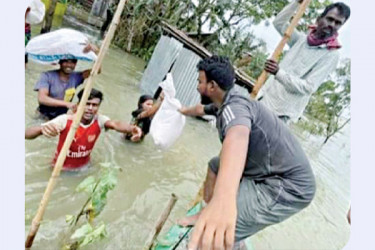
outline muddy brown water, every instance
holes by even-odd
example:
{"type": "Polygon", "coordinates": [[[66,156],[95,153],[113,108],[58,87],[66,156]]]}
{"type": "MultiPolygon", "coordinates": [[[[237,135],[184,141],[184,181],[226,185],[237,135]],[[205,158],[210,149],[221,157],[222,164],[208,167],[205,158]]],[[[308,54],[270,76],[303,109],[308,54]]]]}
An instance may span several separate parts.
{"type": "MultiPolygon", "coordinates": [[[[151,136],[147,136],[143,143],[135,144],[124,141],[119,134],[113,131],[102,133],[92,153],[92,166],[88,171],[77,173],[62,173],[54,190],[38,233],[34,242],[33,249],[60,249],[69,227],[65,221],[65,215],[77,213],[87,199],[86,194],[74,192],[75,187],[86,177],[99,171],[99,162],[112,162],[123,169],[118,176],[118,184],[114,190],[109,193],[108,202],[103,212],[94,220],[98,222],[103,221],[107,226],[108,238],[84,249],[141,249],[154,224],[168,201],[170,194],[175,193],[179,199],[166,225],[168,227],[185,212],[189,202],[196,194],[206,173],[207,163],[211,157],[217,155],[221,147],[216,129],[209,124],[192,118],[188,118],[182,135],[169,151],[163,152],[154,147],[151,136]]],[[[350,230],[345,217],[350,201],[350,126],[322,146],[323,138],[309,135],[301,130],[293,129],[308,155],[316,175],[317,185],[317,192],[313,202],[308,208],[284,222],[270,227],[252,237],[251,242],[255,249],[341,249],[349,239],[350,230]]],[[[145,66],[145,61],[111,46],[103,62],[103,71],[95,80],[94,87],[104,91],[104,100],[99,111],[113,119],[129,121],[140,94],[138,85],[145,66]]],[[[28,233],[32,218],[35,214],[51,173],[50,165],[57,143],[57,138],[49,139],[42,137],[32,140],[25,141],[25,238],[28,233]]],[[[30,62],[25,73],[25,125],[30,126],[43,122],[34,118],[34,113],[37,106],[37,93],[32,90],[41,72],[55,68],[30,62]]],[[[77,70],[89,68],[91,64],[78,62],[77,70]]],[[[96,37],[89,34],[94,41],[96,37]]]]}

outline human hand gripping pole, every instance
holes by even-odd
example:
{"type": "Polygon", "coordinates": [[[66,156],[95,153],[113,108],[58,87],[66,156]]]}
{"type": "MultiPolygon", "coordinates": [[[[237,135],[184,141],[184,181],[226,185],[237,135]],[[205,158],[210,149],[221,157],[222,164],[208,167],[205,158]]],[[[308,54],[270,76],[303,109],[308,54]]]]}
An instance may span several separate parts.
{"type": "Polygon", "coordinates": [[[111,39],[112,39],[116,28],[119,22],[121,14],[127,0],[120,0],[118,7],[114,16],[108,32],[102,44],[96,61],[93,66],[93,68],[88,79],[87,80],[81,101],[78,107],[77,113],[75,117],[72,125],[69,131],[66,139],[57,160],[51,176],[47,185],[46,189],[39,206],[37,213],[33,219],[25,244],[25,249],[31,248],[35,237],[38,230],[46,208],[51,194],[56,184],[56,181],[61,171],[64,162],[66,157],[67,152],[70,147],[84,111],[85,106],[92,88],[93,82],[93,77],[98,74],[98,71],[100,67],[105,54],[109,47],[111,39]]]}
{"type": "MultiPolygon", "coordinates": [[[[294,29],[298,24],[298,22],[304,13],[311,0],[296,0],[301,4],[297,12],[294,16],[289,26],[285,32],[283,37],[276,48],[271,57],[271,59],[277,62],[278,61],[281,54],[285,45],[291,36],[294,30],[294,29]]],[[[268,76],[267,70],[263,70],[261,74],[258,78],[254,86],[253,87],[251,94],[251,99],[255,99],[261,87],[262,87],[268,76]]]]}

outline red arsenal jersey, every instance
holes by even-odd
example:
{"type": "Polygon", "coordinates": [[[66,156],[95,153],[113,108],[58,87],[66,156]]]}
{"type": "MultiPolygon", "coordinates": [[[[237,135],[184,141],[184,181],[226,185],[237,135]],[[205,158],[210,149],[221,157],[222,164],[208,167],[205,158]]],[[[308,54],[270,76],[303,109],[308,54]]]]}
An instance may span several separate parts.
{"type": "MultiPolygon", "coordinates": [[[[75,136],[71,145],[69,149],[63,166],[64,169],[76,169],[85,165],[89,162],[91,152],[94,146],[96,141],[100,134],[101,130],[97,118],[89,125],[87,126],[80,125],[76,132],[75,136]]],[[[71,126],[73,121],[70,119],[68,119],[65,127],[60,133],[59,140],[57,148],[55,155],[54,162],[55,163],[67,136],[69,130],[71,126]]]]}

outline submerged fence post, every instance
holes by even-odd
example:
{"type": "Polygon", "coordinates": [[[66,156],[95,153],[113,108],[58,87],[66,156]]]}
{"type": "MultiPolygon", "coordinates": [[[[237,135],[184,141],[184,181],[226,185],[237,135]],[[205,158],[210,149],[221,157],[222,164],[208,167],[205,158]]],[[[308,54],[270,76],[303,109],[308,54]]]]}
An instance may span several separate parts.
{"type": "Polygon", "coordinates": [[[177,200],[178,199],[176,195],[172,193],[169,201],[168,204],[161,215],[160,216],[153,230],[150,234],[143,249],[146,250],[147,250],[151,249],[155,240],[159,234],[162,228],[170,214],[177,200]]]}

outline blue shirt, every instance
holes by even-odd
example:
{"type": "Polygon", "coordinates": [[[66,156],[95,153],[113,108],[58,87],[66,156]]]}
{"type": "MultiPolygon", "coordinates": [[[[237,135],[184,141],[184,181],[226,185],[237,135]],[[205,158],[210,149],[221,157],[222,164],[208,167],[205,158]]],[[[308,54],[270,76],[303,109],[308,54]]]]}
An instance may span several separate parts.
{"type": "MultiPolygon", "coordinates": [[[[35,85],[34,90],[38,91],[41,89],[48,89],[49,93],[49,97],[60,100],[63,100],[67,102],[71,102],[74,96],[76,87],[83,83],[84,80],[82,76],[82,72],[74,72],[69,75],[69,80],[65,82],[60,79],[59,74],[59,70],[54,70],[52,71],[43,72],[39,80],[35,85]]],[[[50,119],[52,119],[62,114],[66,113],[68,109],[65,107],[56,107],[48,106],[40,104],[38,108],[39,112],[50,119]]]]}

